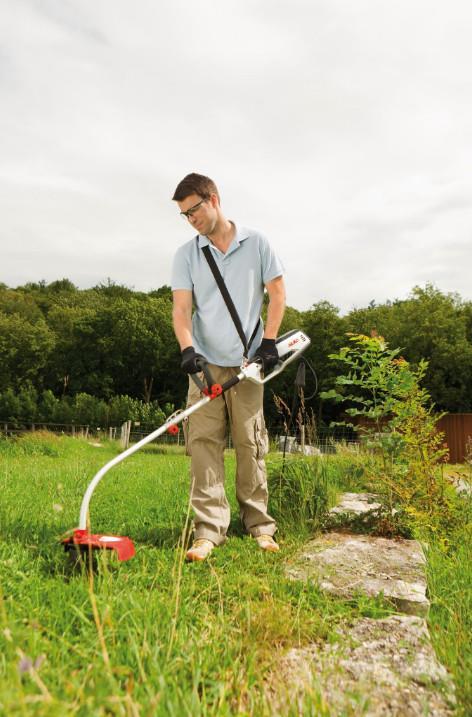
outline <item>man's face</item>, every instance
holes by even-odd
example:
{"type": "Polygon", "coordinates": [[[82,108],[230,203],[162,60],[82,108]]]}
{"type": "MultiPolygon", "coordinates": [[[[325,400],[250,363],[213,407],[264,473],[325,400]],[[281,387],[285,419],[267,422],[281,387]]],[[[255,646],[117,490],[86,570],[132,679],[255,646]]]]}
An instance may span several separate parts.
{"type": "Polygon", "coordinates": [[[209,199],[202,199],[198,194],[193,194],[180,201],[177,202],[182,216],[187,219],[192,226],[202,235],[206,235],[211,234],[216,224],[217,218],[217,199],[216,195],[211,195],[209,199]]]}

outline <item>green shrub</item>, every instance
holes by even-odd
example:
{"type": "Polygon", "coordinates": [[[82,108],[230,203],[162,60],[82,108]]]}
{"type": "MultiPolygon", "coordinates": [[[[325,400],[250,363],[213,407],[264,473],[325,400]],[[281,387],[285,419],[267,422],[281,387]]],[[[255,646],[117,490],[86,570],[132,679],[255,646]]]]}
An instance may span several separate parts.
{"type": "Polygon", "coordinates": [[[354,417],[364,438],[364,446],[370,456],[365,462],[365,473],[372,485],[372,489],[386,495],[390,509],[395,505],[402,507],[419,533],[445,535],[458,519],[457,500],[454,489],[449,485],[441,470],[447,451],[444,447],[444,436],[436,428],[440,416],[434,413],[429,394],[421,384],[429,364],[422,359],[416,368],[401,357],[399,349],[390,349],[383,337],[350,334],[351,345],[330,356],[344,366],[346,373],[336,378],[337,389],[324,393],[321,397],[350,403],[346,413],[354,417]]]}

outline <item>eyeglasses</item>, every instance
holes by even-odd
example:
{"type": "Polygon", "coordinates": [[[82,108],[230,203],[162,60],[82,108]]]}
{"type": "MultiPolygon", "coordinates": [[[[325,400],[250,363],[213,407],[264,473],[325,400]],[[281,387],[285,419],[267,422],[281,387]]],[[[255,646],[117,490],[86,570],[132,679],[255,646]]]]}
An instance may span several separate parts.
{"type": "Polygon", "coordinates": [[[186,220],[191,218],[195,212],[197,212],[201,205],[207,200],[204,198],[199,202],[188,209],[188,210],[180,212],[180,217],[181,215],[182,219],[186,220]]]}

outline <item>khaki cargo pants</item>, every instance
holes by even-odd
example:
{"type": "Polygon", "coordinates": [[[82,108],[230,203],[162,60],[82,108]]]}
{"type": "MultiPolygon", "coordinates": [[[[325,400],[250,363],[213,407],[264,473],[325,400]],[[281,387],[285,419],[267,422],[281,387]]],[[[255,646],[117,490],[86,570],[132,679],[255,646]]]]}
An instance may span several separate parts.
{"type": "MultiPolygon", "coordinates": [[[[267,513],[268,492],[264,457],[268,449],[268,439],[263,416],[263,386],[247,381],[243,381],[192,414],[184,424],[187,452],[191,457],[191,505],[194,513],[195,537],[208,539],[218,545],[224,542],[230,521],[230,508],[224,491],[224,451],[226,439],[226,426],[229,421],[237,465],[236,474],[236,494],[240,509],[240,516],[246,530],[255,537],[262,534],[274,535],[276,528],[275,522],[267,513]]],[[[210,364],[209,368],[215,382],[222,384],[239,372],[239,368],[220,367],[210,364]]],[[[190,377],[187,407],[201,399],[200,391],[190,377]]]]}

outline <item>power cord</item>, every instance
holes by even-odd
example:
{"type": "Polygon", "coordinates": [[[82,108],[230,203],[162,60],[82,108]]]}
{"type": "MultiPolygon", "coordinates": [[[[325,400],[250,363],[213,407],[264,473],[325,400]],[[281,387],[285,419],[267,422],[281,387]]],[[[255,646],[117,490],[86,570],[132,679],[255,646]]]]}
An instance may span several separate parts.
{"type": "Polygon", "coordinates": [[[297,414],[300,405],[302,405],[302,411],[305,415],[305,401],[311,400],[317,393],[319,384],[317,375],[315,370],[308,360],[302,356],[298,365],[296,377],[294,383],[295,388],[292,403],[292,405],[284,439],[283,456],[283,463],[282,472],[284,469],[288,437],[294,418],[297,414]],[[306,365],[309,368],[315,381],[315,388],[312,394],[308,397],[304,397],[304,391],[306,384],[306,365]]]}

